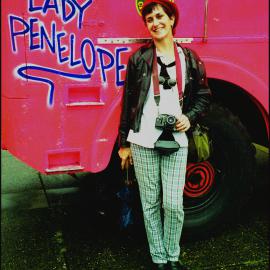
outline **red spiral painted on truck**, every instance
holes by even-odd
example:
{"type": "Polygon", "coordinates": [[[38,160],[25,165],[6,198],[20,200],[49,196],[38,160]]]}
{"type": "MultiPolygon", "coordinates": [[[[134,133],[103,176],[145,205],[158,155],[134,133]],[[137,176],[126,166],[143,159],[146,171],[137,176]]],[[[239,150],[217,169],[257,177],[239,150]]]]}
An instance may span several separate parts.
{"type": "Polygon", "coordinates": [[[213,167],[211,163],[207,161],[203,161],[205,162],[195,163],[188,163],[187,168],[186,177],[186,181],[184,190],[184,194],[188,197],[199,197],[203,195],[207,194],[212,187],[214,182],[215,174],[214,168],[213,167]]]}

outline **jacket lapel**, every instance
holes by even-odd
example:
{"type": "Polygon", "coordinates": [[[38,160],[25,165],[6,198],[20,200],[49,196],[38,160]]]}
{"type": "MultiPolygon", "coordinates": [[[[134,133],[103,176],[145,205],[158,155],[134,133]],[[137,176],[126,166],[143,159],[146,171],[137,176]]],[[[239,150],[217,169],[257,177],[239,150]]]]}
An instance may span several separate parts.
{"type": "Polygon", "coordinates": [[[152,42],[148,42],[150,43],[145,45],[145,49],[141,56],[148,65],[151,70],[152,68],[153,62],[153,58],[154,52],[153,54],[154,47],[154,43],[152,42]]]}
{"type": "Polygon", "coordinates": [[[189,82],[189,69],[190,71],[189,57],[187,51],[187,49],[183,47],[178,43],[177,42],[177,46],[181,47],[182,50],[185,56],[186,69],[185,76],[185,89],[183,90],[186,90],[186,87],[189,82]]]}

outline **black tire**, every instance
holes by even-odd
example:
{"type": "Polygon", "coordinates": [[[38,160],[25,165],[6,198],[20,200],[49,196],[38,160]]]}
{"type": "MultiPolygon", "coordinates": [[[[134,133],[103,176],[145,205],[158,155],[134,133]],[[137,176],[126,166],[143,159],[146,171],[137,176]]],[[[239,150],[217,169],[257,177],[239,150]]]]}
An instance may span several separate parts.
{"type": "Polygon", "coordinates": [[[184,236],[195,238],[207,237],[218,231],[221,225],[234,220],[239,211],[250,195],[255,168],[255,151],[247,132],[245,128],[237,117],[232,114],[229,110],[214,103],[211,107],[207,116],[203,119],[201,124],[209,128],[209,137],[212,143],[212,152],[210,157],[207,161],[196,163],[188,163],[187,169],[186,182],[184,193],[184,207],[185,213],[184,232],[184,236]]]}

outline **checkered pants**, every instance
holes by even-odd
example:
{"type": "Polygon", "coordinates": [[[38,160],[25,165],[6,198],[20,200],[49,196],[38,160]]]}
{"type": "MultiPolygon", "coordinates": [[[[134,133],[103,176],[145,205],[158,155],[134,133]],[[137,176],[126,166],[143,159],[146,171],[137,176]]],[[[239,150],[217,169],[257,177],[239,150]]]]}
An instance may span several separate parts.
{"type": "Polygon", "coordinates": [[[135,172],[139,187],[143,211],[145,227],[152,259],[154,263],[165,263],[168,261],[178,261],[180,252],[180,245],[179,245],[184,218],[183,203],[183,192],[185,180],[186,167],[188,148],[181,148],[176,152],[168,156],[160,155],[156,150],[140,146],[132,143],[131,148],[135,172]],[[161,203],[164,211],[164,221],[162,225],[161,210],[161,203]]]}

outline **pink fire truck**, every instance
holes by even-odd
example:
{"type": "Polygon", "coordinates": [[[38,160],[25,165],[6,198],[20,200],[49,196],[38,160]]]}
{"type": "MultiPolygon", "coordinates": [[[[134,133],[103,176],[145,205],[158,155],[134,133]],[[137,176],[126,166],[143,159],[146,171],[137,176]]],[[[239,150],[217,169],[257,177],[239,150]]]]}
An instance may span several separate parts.
{"type": "MultiPolygon", "coordinates": [[[[2,1],[2,25],[2,147],[33,168],[45,174],[60,173],[73,173],[85,171],[96,173],[105,170],[116,151],[121,99],[127,61],[131,53],[150,38],[144,27],[140,13],[143,0],[22,0],[20,1],[2,1]]],[[[189,162],[187,168],[184,203],[186,214],[185,228],[195,233],[212,230],[227,218],[231,219],[245,200],[256,181],[254,177],[254,156],[255,152],[252,142],[263,145],[267,145],[269,130],[268,121],[268,1],[247,0],[243,1],[223,0],[175,0],[180,9],[180,21],[175,37],[176,41],[195,50],[204,61],[210,86],[213,93],[213,103],[207,117],[203,120],[203,124],[208,127],[213,150],[209,159],[203,162],[189,162]]]]}

